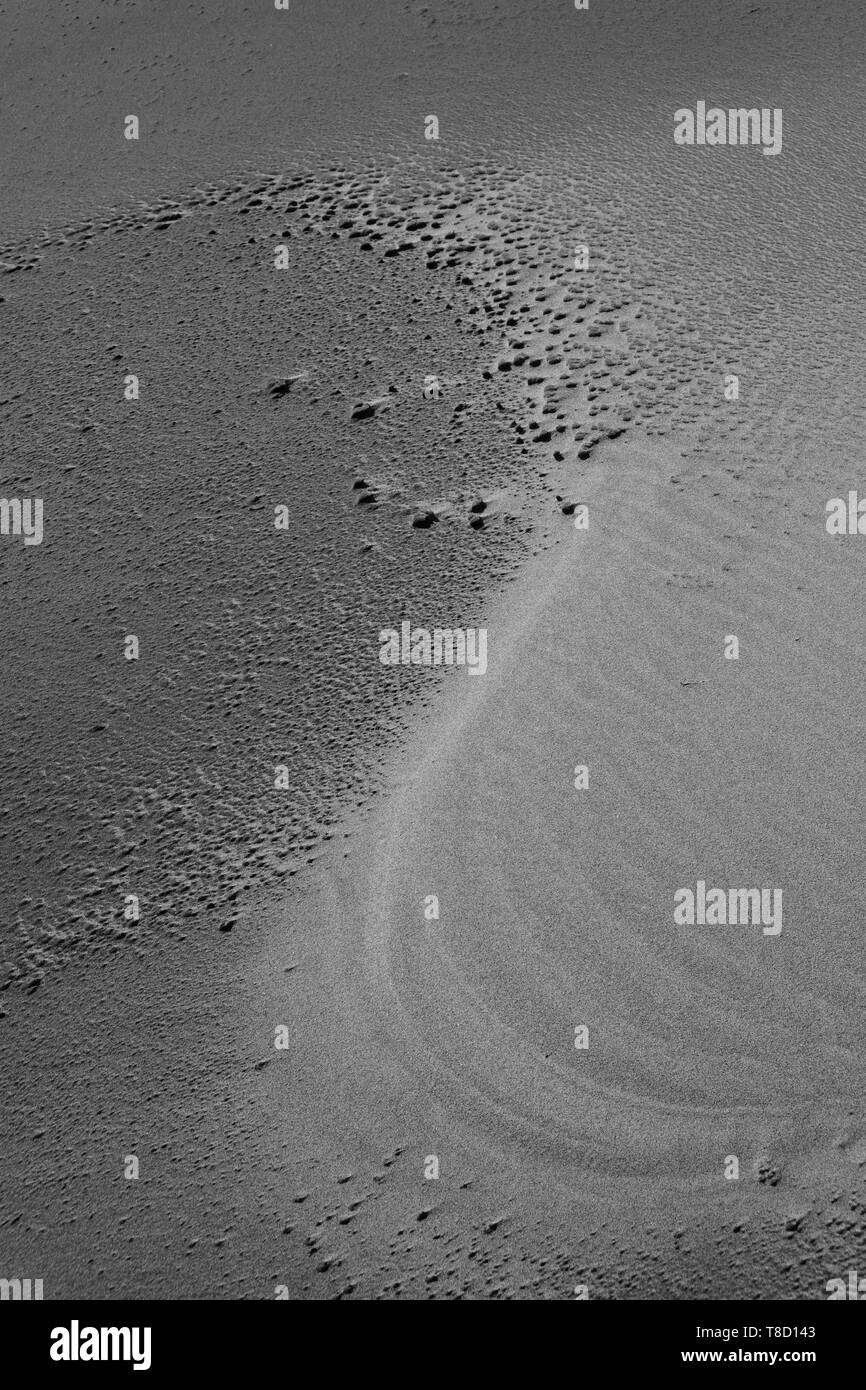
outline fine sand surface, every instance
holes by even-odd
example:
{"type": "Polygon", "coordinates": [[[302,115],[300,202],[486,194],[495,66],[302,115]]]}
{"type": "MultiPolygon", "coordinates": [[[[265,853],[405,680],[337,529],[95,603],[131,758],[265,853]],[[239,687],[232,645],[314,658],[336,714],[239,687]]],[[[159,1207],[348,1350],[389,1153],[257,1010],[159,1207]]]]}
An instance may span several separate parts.
{"type": "MultiPolygon", "coordinates": [[[[855,750],[862,735],[862,562],[849,537],[831,541],[820,523],[820,485],[803,484],[780,499],[739,488],[689,491],[691,445],[635,439],[603,445],[573,499],[590,507],[587,533],[559,512],[519,579],[474,619],[488,627],[488,674],[445,671],[433,709],[413,715],[405,743],[382,757],[382,796],[344,820],[287,894],[252,897],[217,955],[197,936],[178,960],[154,956],[146,973],[131,955],[56,982],[16,1054],[5,1144],[4,1246],[14,1263],[49,1269],[57,1294],[186,1297],[465,1297],[604,1298],[823,1298],[827,1280],[860,1258],[863,1224],[863,1011],[858,882],[862,875],[863,783],[855,750]],[[756,926],[676,927],[673,892],[702,878],[709,884],[781,887],[784,930],[770,938],[756,926]],[[117,1155],[139,1154],[143,1180],[125,1183],[117,1155]],[[726,635],[741,637],[738,663],[723,658],[726,635]],[[589,767],[588,790],[573,790],[577,763],[589,767]],[[574,1049],[574,1027],[588,1026],[589,1048],[574,1049]],[[439,920],[424,917],[429,895],[438,897],[439,920]]],[[[372,631],[367,654],[377,679],[389,678],[372,631]]]]}
{"type": "Polygon", "coordinates": [[[588,1280],[592,1296],[815,1298],[851,1243],[851,1218],[862,1211],[863,1002],[858,887],[864,790],[855,756],[863,728],[860,564],[799,517],[788,530],[752,535],[741,513],[713,501],[686,502],[672,481],[678,459],[665,447],[608,445],[581,490],[592,524],[581,534],[564,518],[552,548],[531,565],[489,625],[488,674],[448,671],[441,712],[418,728],[397,765],[387,804],[355,845],[276,926],[257,981],[266,998],[259,1017],[287,1024],[292,1042],[267,1070],[273,1129],[300,1176],[335,1151],[353,1159],[351,1179],[332,1167],[300,1207],[297,1234],[366,1292],[424,1293],[570,1296],[571,1281],[588,1280]],[[775,938],[755,926],[674,926],[673,892],[696,883],[782,887],[783,929],[775,938]],[[398,1138],[394,1168],[379,1153],[383,1129],[398,1138]],[[740,660],[723,659],[727,633],[740,636],[740,660]],[[589,766],[589,790],[573,789],[575,764],[589,766]],[[576,1024],[589,1026],[589,1049],[574,1049],[576,1024]],[[739,1181],[724,1179],[728,1156],[739,1157],[739,1181]],[[424,1180],[425,1161],[439,1157],[440,1179],[424,1180]],[[425,920],[428,894],[438,897],[438,920],[425,920]]]}
{"type": "MultiPolygon", "coordinates": [[[[218,955],[197,935],[180,958],[126,956],[52,984],[49,1009],[7,1020],[30,1050],[13,1054],[4,1187],[4,1246],[13,1263],[50,1269],[54,1291],[84,1296],[247,1297],[456,1297],[611,1298],[823,1298],[827,1280],[861,1258],[863,1221],[863,1011],[858,881],[862,876],[863,783],[855,750],[862,737],[862,561],[848,538],[830,540],[820,523],[820,484],[760,497],[738,485],[694,492],[690,445],[635,439],[602,445],[580,488],[560,496],[589,505],[588,532],[559,511],[518,580],[471,619],[489,629],[487,674],[445,671],[433,709],[413,715],[406,741],[383,756],[382,795],[344,820],[287,894],[248,899],[218,955]],[[676,927],[672,895],[701,877],[709,884],[782,888],[783,931],[772,938],[754,926],[676,927]],[[118,1157],[138,1154],[143,1178],[125,1183],[118,1157]],[[739,661],[724,660],[724,638],[739,635],[739,661]],[[589,789],[573,789],[576,764],[589,767],[589,789]],[[589,1049],[574,1049],[577,1025],[589,1027],[589,1049]],[[439,920],[424,917],[429,894],[438,897],[439,920]]],[[[370,632],[367,656],[377,680],[394,675],[378,663],[378,632],[370,632]]]]}
{"type": "Polygon", "coordinates": [[[0,1277],[43,1278],[47,1298],[487,1298],[824,1299],[827,1280],[866,1266],[863,956],[864,536],[829,537],[824,507],[853,487],[864,497],[863,12],[845,0],[571,5],[570,0],[295,0],[287,12],[250,0],[10,0],[2,6],[6,205],[0,237],[0,496],[45,498],[44,543],[0,537],[0,725],[0,1277]],[[678,147],[672,112],[698,100],[784,108],[784,149],[678,147]],[[487,673],[381,665],[379,631],[411,625],[488,629],[487,673]],[[706,886],[782,890],[783,930],[674,923],[675,892],[706,886]],[[123,138],[126,113],[140,116],[140,140],[123,138]]]}

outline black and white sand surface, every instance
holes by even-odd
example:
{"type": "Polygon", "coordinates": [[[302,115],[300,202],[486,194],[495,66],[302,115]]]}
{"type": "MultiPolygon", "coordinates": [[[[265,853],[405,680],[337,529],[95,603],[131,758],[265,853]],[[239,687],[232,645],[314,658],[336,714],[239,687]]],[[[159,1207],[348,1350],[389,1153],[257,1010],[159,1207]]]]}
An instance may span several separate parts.
{"type": "Polygon", "coordinates": [[[866,13],[847,0],[389,0],[3,0],[0,182],[2,790],[0,800],[0,1278],[42,1277],[46,1298],[825,1300],[829,1281],[866,1266],[863,961],[866,529],[866,178],[863,171],[866,13]],[[722,142],[713,109],[742,110],[750,143],[722,142]],[[710,140],[675,140],[686,109],[710,140]]]}

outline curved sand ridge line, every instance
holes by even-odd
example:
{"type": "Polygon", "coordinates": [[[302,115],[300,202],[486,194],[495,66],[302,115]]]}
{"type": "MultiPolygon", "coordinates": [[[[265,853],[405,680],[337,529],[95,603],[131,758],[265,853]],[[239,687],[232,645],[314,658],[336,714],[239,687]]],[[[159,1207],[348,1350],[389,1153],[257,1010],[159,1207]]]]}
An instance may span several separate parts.
{"type": "Polygon", "coordinates": [[[821,546],[723,540],[731,521],[718,502],[685,505],[669,484],[670,459],[651,446],[616,446],[583,484],[593,523],[585,536],[571,531],[521,579],[504,616],[489,623],[487,675],[450,672],[441,715],[407,749],[368,870],[331,902],[327,934],[341,935],[352,960],[332,958],[333,977],[354,980],[342,1005],[375,1039],[378,1071],[398,1073],[404,1101],[428,1110],[431,1127],[486,1156],[499,1150],[517,1163],[594,1185],[621,1200],[653,1181],[719,1193],[727,1154],[763,1182],[810,1172],[819,1151],[827,1184],[856,1172],[850,1159],[862,1091],[862,1013],[855,891],[833,865],[855,862],[861,792],[845,767],[846,693],[853,698],[858,667],[839,639],[856,607],[856,587],[821,546]],[[778,938],[764,937],[759,926],[679,927],[673,923],[673,892],[700,879],[724,886],[782,886],[784,926],[778,938]],[[745,661],[723,661],[722,635],[737,631],[746,649],[745,661]],[[362,985],[350,927],[359,911],[364,921],[362,985]],[[590,790],[575,791],[572,780],[576,763],[590,766],[590,790]],[[582,1023],[591,1030],[588,1050],[575,1050],[572,1031],[582,1023]],[[440,920],[424,920],[429,894],[439,897],[440,920]]]}

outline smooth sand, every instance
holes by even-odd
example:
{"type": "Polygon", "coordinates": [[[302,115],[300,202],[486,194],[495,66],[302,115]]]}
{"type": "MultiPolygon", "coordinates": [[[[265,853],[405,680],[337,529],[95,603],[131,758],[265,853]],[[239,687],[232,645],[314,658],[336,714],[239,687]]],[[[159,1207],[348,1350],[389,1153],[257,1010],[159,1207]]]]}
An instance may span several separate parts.
{"type": "MultiPolygon", "coordinates": [[[[275,1131],[305,1135],[304,1167],[331,1175],[303,1206],[313,1240],[353,1267],[365,1242],[381,1253],[391,1236],[390,1171],[350,1221],[365,1233],[354,1246],[328,1212],[329,1185],[386,1133],[394,1134],[405,1198],[455,1221],[472,1180],[489,1215],[514,1222],[501,1276],[512,1293],[528,1264],[549,1297],[569,1296],[538,1264],[546,1247],[576,1251],[605,1218],[621,1233],[640,1220],[654,1277],[593,1240],[595,1296],[633,1292],[819,1298],[832,1235],[822,1214],[834,1189],[850,1194],[866,1152],[862,1119],[862,1000],[856,868],[864,789],[857,770],[862,643],[853,552],[824,535],[820,513],[799,516],[793,528],[756,531],[723,502],[680,493],[675,452],[640,442],[607,446],[573,498],[590,503],[590,531],[578,534],[566,516],[489,623],[488,674],[446,671],[440,714],[421,722],[395,766],[389,795],[346,859],[334,862],[276,926],[260,979],[274,1023],[288,1024],[291,1045],[269,1069],[275,1131]],[[775,938],[753,925],[675,927],[673,892],[701,878],[709,884],[783,888],[783,931],[775,938]],[[652,1216],[677,1213],[659,1229],[713,1230],[714,1252],[661,1256],[652,1216]],[[793,1229],[809,1238],[807,1268],[786,1268],[793,1229]],[[739,635],[739,661],[723,659],[724,637],[739,635]],[[590,789],[573,789],[576,764],[589,765],[590,789]],[[589,1026],[590,1048],[575,1050],[574,1027],[589,1026]],[[440,1180],[424,1180],[425,1158],[439,1158],[440,1180]],[[428,894],[438,895],[439,921],[424,920],[428,894]],[[727,1157],[739,1158],[740,1180],[724,1179],[727,1157]]],[[[428,1239],[402,1261],[402,1277],[449,1286],[448,1265],[428,1239]]],[[[457,1291],[472,1289],[470,1241],[449,1276],[457,1291]]]]}

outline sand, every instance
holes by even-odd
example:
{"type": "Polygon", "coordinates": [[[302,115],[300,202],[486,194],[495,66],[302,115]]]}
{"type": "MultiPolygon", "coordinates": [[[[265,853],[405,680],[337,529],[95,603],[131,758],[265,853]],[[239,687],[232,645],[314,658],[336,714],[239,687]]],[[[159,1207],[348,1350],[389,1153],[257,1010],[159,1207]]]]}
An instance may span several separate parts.
{"type": "Polygon", "coordinates": [[[5,674],[0,1066],[7,1098],[0,1135],[0,1276],[43,1277],[47,1297],[370,1298],[817,1299],[863,1257],[863,540],[827,535],[825,503],[862,483],[863,272],[858,258],[860,17],[837,5],[753,9],[650,7],[422,4],[298,6],[290,18],[249,6],[83,4],[45,20],[39,6],[11,6],[4,182],[14,189],[1,241],[3,495],[46,497],[43,545],[2,537],[5,674]],[[673,110],[701,98],[785,107],[784,150],[679,150],[671,137],[673,110]],[[487,630],[486,673],[381,664],[380,632],[401,625],[487,630]],[[675,922],[675,893],[698,885],[782,890],[783,928],[675,922]],[[145,138],[130,148],[118,122],[139,110],[145,138]],[[441,140],[425,140],[427,112],[439,113],[441,140]]]}
{"type": "Polygon", "coordinates": [[[345,1133],[374,1131],[373,1116],[400,1116],[402,1198],[431,1223],[420,1237],[404,1204],[408,1246],[387,1247],[377,1212],[387,1212],[390,1174],[357,1170],[345,1195],[363,1197],[344,1235],[337,1169],[303,1204],[304,1227],[366,1294],[376,1287],[364,1265],[382,1259],[400,1294],[566,1297],[583,1277],[598,1297],[817,1297],[842,1248],[863,1165],[857,882],[839,891],[858,855],[857,826],[833,815],[840,786],[859,796],[848,753],[860,671],[849,637],[856,626],[859,575],[816,534],[758,545],[743,530],[742,512],[685,503],[672,482],[669,448],[608,445],[580,491],[591,519],[585,534],[563,518],[550,549],[530,566],[489,621],[488,673],[478,680],[458,668],[446,673],[440,711],[417,730],[395,768],[386,805],[351,850],[276,928],[257,978],[262,989],[299,957],[299,970],[266,996],[273,1020],[287,1020],[292,1044],[271,1066],[268,1093],[277,1114],[296,1124],[296,1069],[329,1083],[317,1093],[319,1152],[346,1148],[345,1133]],[[754,926],[676,928],[673,889],[701,877],[725,884],[782,884],[789,913],[777,938],[754,926]],[[294,1016],[308,960],[322,942],[326,977],[318,1005],[294,1016]],[[724,660],[723,636],[739,632],[740,661],[724,660]],[[589,788],[574,790],[575,764],[589,765],[589,788]],[[589,1047],[574,1048],[575,1025],[589,1027],[589,1047]],[[424,1178],[431,1155],[439,1159],[439,1179],[424,1178]],[[739,1159],[739,1180],[724,1177],[732,1155],[739,1159]],[[639,1247],[618,1258],[617,1237],[639,1247]],[[673,1228],[681,1233],[676,1252],[664,1243],[673,1228]]]}

